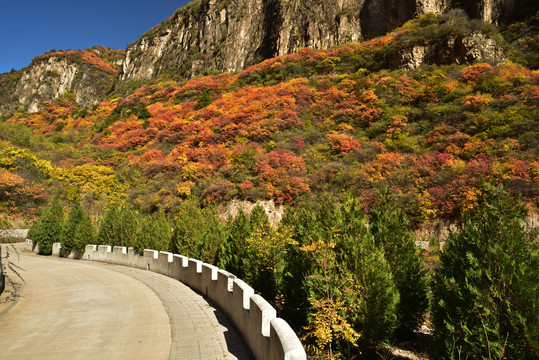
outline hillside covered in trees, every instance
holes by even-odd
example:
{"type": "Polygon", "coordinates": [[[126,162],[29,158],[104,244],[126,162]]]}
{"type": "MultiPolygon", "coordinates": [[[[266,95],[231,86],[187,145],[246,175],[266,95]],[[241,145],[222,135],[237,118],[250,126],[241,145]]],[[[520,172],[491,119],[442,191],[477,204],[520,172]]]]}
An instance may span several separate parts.
{"type": "MultiPolygon", "coordinates": [[[[154,79],[108,83],[106,99],[88,108],[81,105],[70,90],[35,113],[21,107],[3,112],[0,118],[0,220],[4,226],[34,225],[31,235],[47,253],[53,240],[80,252],[88,242],[172,251],[213,263],[239,276],[264,295],[301,334],[312,356],[381,356],[381,345],[409,335],[425,324],[436,326],[433,355],[454,359],[462,348],[473,358],[536,359],[539,348],[537,282],[537,243],[537,234],[524,225],[524,219],[537,213],[539,196],[539,105],[538,14],[516,24],[489,25],[454,12],[440,15],[424,14],[385,36],[322,50],[307,49],[270,59],[236,73],[223,73],[187,79],[165,76],[154,79]],[[444,221],[463,224],[460,232],[451,234],[442,256],[434,246],[421,255],[413,244],[418,239],[413,231],[423,224],[444,221]],[[270,200],[288,207],[280,224],[271,226],[262,207],[224,221],[217,207],[235,199],[249,201],[270,200]],[[463,52],[442,53],[448,43],[479,33],[499,44],[490,61],[468,61],[463,52]],[[423,48],[420,66],[401,66],[408,61],[423,48]],[[451,308],[455,303],[477,303],[477,308],[451,308]],[[428,295],[432,276],[434,299],[428,295]],[[425,256],[431,262],[429,271],[424,266],[425,256]],[[435,312],[428,314],[430,301],[435,312]]],[[[97,61],[104,72],[119,71],[107,62],[97,61]]],[[[87,63],[84,53],[70,53],[65,53],[87,63]]]]}

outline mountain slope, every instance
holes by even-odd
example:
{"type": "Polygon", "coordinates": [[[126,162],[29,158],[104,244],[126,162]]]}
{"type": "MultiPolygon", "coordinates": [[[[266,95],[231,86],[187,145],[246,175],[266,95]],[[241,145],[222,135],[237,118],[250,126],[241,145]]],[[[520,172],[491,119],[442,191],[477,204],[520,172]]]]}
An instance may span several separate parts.
{"type": "Polygon", "coordinates": [[[539,106],[537,101],[539,74],[513,63],[461,65],[424,66],[414,70],[380,69],[380,56],[388,56],[394,47],[403,48],[420,40],[425,32],[434,35],[424,45],[444,39],[443,34],[455,37],[468,26],[464,19],[448,20],[447,16],[436,17],[439,23],[450,21],[451,27],[438,26],[440,33],[431,32],[433,21],[431,15],[421,17],[389,35],[362,43],[325,50],[304,49],[298,53],[268,60],[237,74],[223,74],[178,81],[153,80],[126,97],[112,97],[86,110],[79,107],[72,97],[63,98],[35,114],[20,112],[0,123],[2,138],[34,151],[60,169],[46,181],[68,194],[80,188],[84,200],[98,211],[113,199],[125,198],[144,211],[175,212],[186,197],[195,195],[206,205],[235,199],[248,200],[272,199],[280,203],[291,203],[304,196],[317,196],[324,192],[338,193],[345,188],[361,199],[367,209],[378,200],[378,192],[389,187],[399,205],[418,223],[428,220],[457,218],[461,210],[472,209],[482,190],[483,181],[502,184],[510,191],[523,196],[528,207],[536,210],[539,196],[538,130],[539,106]],[[31,127],[35,136],[29,139],[25,137],[31,127]]]}

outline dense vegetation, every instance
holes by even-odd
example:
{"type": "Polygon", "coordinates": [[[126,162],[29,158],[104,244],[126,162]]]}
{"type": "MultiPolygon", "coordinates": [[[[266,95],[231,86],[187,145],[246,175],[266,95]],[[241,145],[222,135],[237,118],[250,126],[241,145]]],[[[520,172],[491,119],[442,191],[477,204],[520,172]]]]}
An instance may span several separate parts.
{"type": "MultiPolygon", "coordinates": [[[[539,79],[536,44],[537,17],[502,29],[510,59],[499,65],[477,63],[470,65],[427,65],[414,70],[390,70],[390,56],[411,45],[436,45],[477,30],[502,40],[495,27],[461,17],[425,15],[384,37],[321,51],[307,49],[263,62],[237,74],[223,74],[178,81],[162,78],[143,83],[116,84],[108,98],[89,109],[80,108],[69,92],[34,115],[18,108],[0,117],[0,210],[11,224],[35,223],[31,234],[46,254],[55,240],[80,252],[88,242],[172,251],[213,263],[237,275],[258,290],[302,336],[311,353],[372,357],[397,335],[408,336],[432,317],[435,330],[433,351],[439,358],[456,359],[463,351],[473,358],[535,359],[538,351],[537,266],[537,235],[523,224],[525,217],[537,210],[539,191],[539,79]],[[425,271],[424,259],[415,246],[416,237],[413,230],[426,221],[463,221],[462,228],[450,236],[437,270],[425,271]],[[288,206],[281,223],[272,226],[261,206],[224,221],[217,206],[233,199],[255,202],[266,198],[288,206]],[[44,210],[51,193],[59,196],[44,210]],[[432,274],[434,298],[429,297],[432,274]],[[523,203],[503,200],[521,198],[523,203]]],[[[56,56],[71,56],[82,62],[93,60],[80,53],[52,54],[56,56]]],[[[18,73],[0,76],[0,81],[13,81],[18,73]]]]}
{"type": "MultiPolygon", "coordinates": [[[[306,200],[288,208],[283,221],[276,227],[272,227],[263,208],[259,205],[248,215],[240,211],[236,217],[223,221],[213,205],[202,208],[194,197],[185,201],[178,216],[169,219],[162,213],[144,215],[125,202],[113,204],[100,220],[97,238],[89,217],[81,208],[78,198],[73,203],[66,221],[56,198],[33,228],[31,234],[44,253],[51,253],[52,242],[61,242],[64,249],[82,252],[86,244],[94,242],[110,245],[173,251],[217,265],[235,274],[250,284],[276,307],[279,313],[298,330],[311,353],[332,358],[338,354],[353,356],[363,354],[364,358],[377,357],[382,345],[391,341],[395,335],[408,336],[428,321],[430,277],[423,265],[423,258],[415,246],[413,235],[408,231],[406,215],[395,207],[388,194],[367,216],[356,198],[346,193],[338,197],[325,194],[315,202],[306,200]]],[[[539,342],[538,279],[535,272],[539,259],[537,229],[529,229],[524,222],[525,210],[521,203],[508,198],[506,192],[486,183],[476,211],[468,213],[460,231],[452,233],[442,255],[440,267],[434,273],[432,318],[434,327],[433,353],[435,358],[458,359],[460,354],[471,354],[474,359],[536,359],[539,342]]]]}

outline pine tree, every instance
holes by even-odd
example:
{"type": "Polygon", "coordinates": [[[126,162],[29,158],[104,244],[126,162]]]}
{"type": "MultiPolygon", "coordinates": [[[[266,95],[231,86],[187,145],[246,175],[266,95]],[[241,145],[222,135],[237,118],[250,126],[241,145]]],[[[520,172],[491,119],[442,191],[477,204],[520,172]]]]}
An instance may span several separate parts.
{"type": "Polygon", "coordinates": [[[340,201],[340,208],[331,215],[335,218],[336,230],[338,234],[337,251],[343,265],[351,271],[359,288],[358,301],[358,309],[352,317],[351,321],[354,326],[362,335],[359,342],[363,351],[373,350],[380,344],[387,342],[393,334],[396,327],[396,315],[399,302],[399,296],[389,264],[385,258],[383,250],[375,246],[374,239],[367,226],[367,220],[358,200],[350,195],[344,194],[340,201]]]}
{"type": "Polygon", "coordinates": [[[83,211],[81,207],[81,203],[79,198],[76,198],[73,204],[72,208],[64,225],[61,240],[61,245],[65,250],[70,251],[74,248],[75,244],[74,238],[76,230],[83,217],[83,211]]]}
{"type": "Polygon", "coordinates": [[[217,258],[219,250],[221,247],[227,236],[227,228],[221,221],[215,207],[205,208],[203,212],[204,216],[204,228],[200,231],[201,235],[198,239],[196,254],[197,258],[205,262],[212,264],[216,264],[218,260],[217,258]]]}
{"type": "Polygon", "coordinates": [[[228,232],[227,236],[221,244],[218,254],[217,266],[230,272],[240,278],[244,278],[244,268],[243,264],[244,258],[244,253],[247,247],[246,240],[251,233],[252,229],[251,223],[249,219],[241,209],[233,220],[229,221],[228,228],[228,232]]]}
{"type": "Polygon", "coordinates": [[[523,222],[524,210],[520,202],[487,184],[480,205],[475,213],[466,215],[459,232],[451,234],[444,248],[440,265],[435,274],[433,309],[433,322],[435,329],[433,350],[437,358],[456,359],[462,354],[474,359],[539,359],[539,289],[537,232],[526,229],[523,222]]]}
{"type": "Polygon", "coordinates": [[[96,243],[103,245],[109,244],[110,246],[116,242],[116,231],[117,233],[116,225],[119,220],[118,215],[118,204],[112,204],[110,208],[106,212],[99,220],[99,226],[98,233],[96,239],[96,243]]]}
{"type": "Polygon", "coordinates": [[[33,227],[31,234],[32,234],[32,239],[35,243],[39,244],[42,254],[49,255],[52,253],[52,246],[54,242],[59,242],[62,234],[63,220],[63,209],[59,201],[58,197],[55,197],[49,206],[33,227]]]}
{"type": "MultiPolygon", "coordinates": [[[[345,194],[340,199],[324,195],[313,208],[299,206],[292,214],[286,215],[284,221],[291,229],[293,237],[302,249],[330,249],[334,253],[324,257],[335,263],[326,275],[320,276],[321,267],[308,252],[303,251],[303,257],[289,248],[287,257],[288,263],[283,281],[285,289],[289,289],[295,280],[297,288],[297,277],[291,276],[295,266],[301,267],[304,279],[302,291],[296,290],[292,298],[293,304],[305,306],[306,302],[312,306],[322,304],[334,306],[340,304],[338,313],[345,316],[342,325],[346,327],[345,323],[350,324],[355,333],[361,335],[357,343],[364,352],[375,350],[378,345],[389,340],[396,326],[396,310],[399,300],[398,292],[394,283],[389,265],[384,257],[383,250],[374,245],[374,240],[368,229],[365,215],[357,199],[345,194]],[[334,289],[326,289],[325,294],[338,294],[336,297],[313,296],[322,286],[313,282],[313,278],[326,279],[324,284],[334,289]]],[[[313,319],[311,315],[309,329],[312,329],[313,319]]],[[[332,318],[338,323],[340,319],[332,318]]]]}
{"type": "Polygon", "coordinates": [[[170,248],[172,252],[186,256],[196,258],[197,254],[197,248],[201,238],[203,229],[205,229],[205,219],[200,204],[196,198],[190,198],[182,203],[180,213],[176,218],[174,222],[174,231],[172,236],[170,248]]]}
{"type": "Polygon", "coordinates": [[[282,219],[282,224],[291,229],[291,234],[292,238],[297,245],[288,247],[284,261],[285,262],[282,280],[282,291],[286,296],[282,312],[282,316],[295,328],[301,328],[307,324],[307,311],[303,310],[310,306],[309,297],[309,287],[303,280],[306,274],[313,274],[314,263],[309,258],[307,253],[301,250],[302,247],[310,244],[312,239],[318,239],[319,237],[313,234],[319,229],[316,216],[316,204],[302,203],[297,204],[294,208],[287,208],[282,219]]]}
{"type": "Polygon", "coordinates": [[[170,244],[170,240],[172,236],[172,232],[171,227],[164,213],[160,212],[156,214],[152,214],[140,217],[140,223],[133,247],[137,248],[140,251],[147,249],[151,249],[161,251],[168,251],[170,244]]]}
{"type": "Polygon", "coordinates": [[[409,223],[407,217],[401,209],[397,209],[389,197],[385,196],[382,200],[382,204],[374,208],[371,214],[370,230],[374,237],[376,245],[384,250],[384,255],[390,266],[392,274],[400,296],[400,300],[397,313],[398,323],[398,330],[401,335],[405,335],[419,328],[423,320],[429,304],[429,277],[415,245],[415,239],[413,234],[409,229],[409,223]]]}
{"type": "Polygon", "coordinates": [[[101,219],[99,225],[99,229],[97,237],[97,242],[100,244],[115,246],[135,247],[137,240],[141,218],[137,211],[131,205],[124,203],[120,204],[113,204],[101,219]]]}
{"type": "Polygon", "coordinates": [[[73,240],[74,246],[72,247],[82,254],[84,252],[86,244],[93,244],[95,239],[95,229],[90,217],[84,211],[80,220],[77,225],[74,233],[73,240]]]}

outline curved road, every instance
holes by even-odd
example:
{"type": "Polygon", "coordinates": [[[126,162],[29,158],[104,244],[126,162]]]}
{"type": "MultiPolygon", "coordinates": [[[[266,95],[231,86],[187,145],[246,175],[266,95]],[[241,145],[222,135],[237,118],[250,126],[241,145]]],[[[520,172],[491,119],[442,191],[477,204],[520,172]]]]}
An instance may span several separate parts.
{"type": "Polygon", "coordinates": [[[10,249],[10,261],[26,270],[21,272],[24,283],[8,269],[7,273],[13,282],[0,297],[0,346],[2,358],[23,359],[100,359],[104,358],[127,359],[251,359],[242,341],[225,316],[214,308],[203,298],[178,281],[159,274],[127,267],[40,256],[19,252],[20,258],[10,249]]]}

